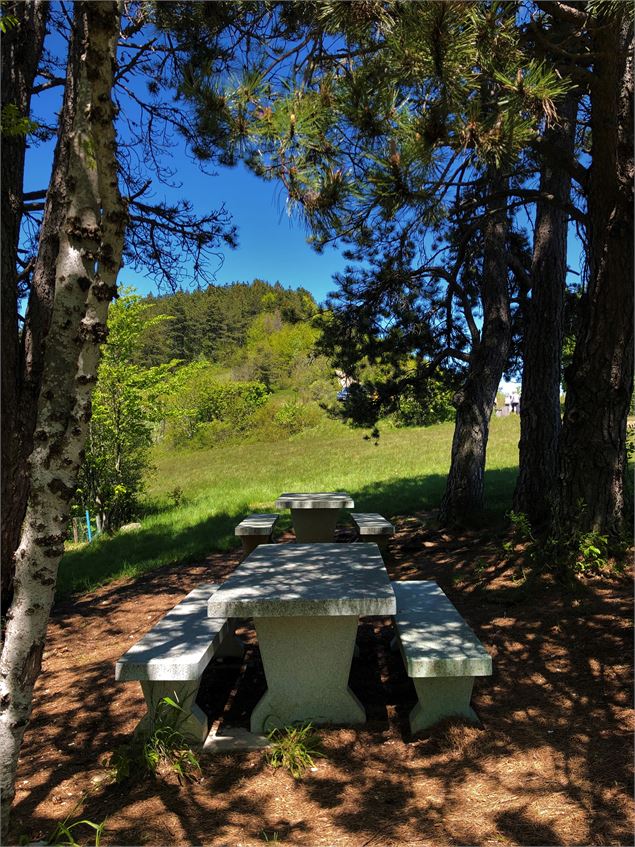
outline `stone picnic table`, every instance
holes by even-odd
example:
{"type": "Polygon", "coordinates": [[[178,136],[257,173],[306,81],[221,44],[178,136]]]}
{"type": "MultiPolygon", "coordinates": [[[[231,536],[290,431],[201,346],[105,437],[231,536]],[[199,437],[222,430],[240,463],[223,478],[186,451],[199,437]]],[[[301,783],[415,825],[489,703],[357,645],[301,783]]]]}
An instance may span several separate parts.
{"type": "Polygon", "coordinates": [[[343,544],[314,543],[310,544],[270,544],[258,546],[208,600],[208,617],[253,617],[267,683],[267,690],[254,709],[250,722],[251,731],[259,733],[298,722],[357,724],[365,721],[365,710],[348,686],[359,615],[391,616],[396,612],[395,595],[377,545],[370,543],[343,544]]]}
{"type": "Polygon", "coordinates": [[[316,493],[283,493],[275,502],[276,508],[290,508],[292,520],[297,542],[302,543],[325,542],[333,542],[335,529],[340,509],[345,508],[354,508],[354,500],[345,492],[320,492],[316,493]]]}

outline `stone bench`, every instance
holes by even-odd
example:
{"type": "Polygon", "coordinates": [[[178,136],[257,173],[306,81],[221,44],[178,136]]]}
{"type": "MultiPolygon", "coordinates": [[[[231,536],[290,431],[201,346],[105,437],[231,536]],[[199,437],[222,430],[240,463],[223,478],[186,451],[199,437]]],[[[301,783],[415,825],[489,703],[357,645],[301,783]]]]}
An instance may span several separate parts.
{"type": "Polygon", "coordinates": [[[383,553],[386,550],[389,539],[394,533],[395,529],[393,525],[381,515],[377,513],[352,513],[351,517],[358,531],[361,541],[377,543],[383,553]]]}
{"type": "Polygon", "coordinates": [[[179,713],[178,728],[191,743],[203,742],[208,733],[207,718],[195,702],[203,672],[212,658],[242,657],[244,650],[242,642],[234,636],[233,619],[209,618],[207,614],[208,599],[219,586],[211,583],[197,587],[163,617],[133,646],[115,664],[115,680],[120,681],[140,681],[148,711],[134,731],[151,731],[158,704],[165,695],[176,699],[183,711],[179,713]]]}
{"type": "Polygon", "coordinates": [[[459,715],[478,723],[478,719],[470,705],[474,677],[492,675],[492,660],[480,642],[441,589],[432,581],[399,581],[391,583],[398,603],[395,621],[400,649],[408,675],[412,678],[417,692],[418,702],[410,712],[410,726],[413,733],[423,730],[445,717],[459,715]]]}
{"type": "Polygon", "coordinates": [[[237,525],[235,529],[235,535],[241,538],[245,557],[261,544],[271,543],[273,530],[279,516],[278,514],[254,514],[248,516],[237,525]]]}

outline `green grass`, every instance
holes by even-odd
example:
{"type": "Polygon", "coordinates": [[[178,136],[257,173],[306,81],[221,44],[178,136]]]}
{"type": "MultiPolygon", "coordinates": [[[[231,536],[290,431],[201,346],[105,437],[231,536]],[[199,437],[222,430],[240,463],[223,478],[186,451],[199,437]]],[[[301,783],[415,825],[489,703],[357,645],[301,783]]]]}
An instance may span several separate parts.
{"type": "MultiPolygon", "coordinates": [[[[234,527],[245,514],[255,511],[274,511],[274,499],[284,491],[346,490],[353,496],[358,511],[378,511],[390,518],[436,507],[440,501],[449,464],[453,425],[448,423],[425,428],[383,430],[378,445],[363,438],[364,432],[331,423],[324,427],[285,442],[232,445],[209,450],[169,452],[160,449],[154,456],[155,471],[147,482],[148,513],[142,520],[142,529],[132,533],[99,538],[91,545],[83,545],[67,551],[60,566],[58,596],[88,590],[118,577],[132,577],[162,565],[201,560],[209,551],[235,548],[234,527]],[[183,499],[176,508],[169,495],[177,486],[183,490],[183,499]]],[[[517,467],[518,417],[492,420],[486,476],[486,521],[501,515],[510,505],[517,467]]],[[[278,524],[283,527],[290,525],[287,512],[278,524]]]]}

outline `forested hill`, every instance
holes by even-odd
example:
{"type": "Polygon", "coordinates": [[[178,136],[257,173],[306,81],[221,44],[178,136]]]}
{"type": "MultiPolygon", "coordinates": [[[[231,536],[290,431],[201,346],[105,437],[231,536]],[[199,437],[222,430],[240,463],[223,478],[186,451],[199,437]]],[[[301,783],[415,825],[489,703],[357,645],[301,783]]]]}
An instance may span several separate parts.
{"type": "Polygon", "coordinates": [[[162,314],[170,319],[152,323],[143,334],[137,363],[146,367],[165,363],[175,359],[189,362],[202,358],[212,362],[229,361],[238,349],[245,346],[249,329],[258,315],[270,314],[281,324],[297,324],[305,321],[317,312],[317,305],[311,294],[304,288],[292,289],[258,279],[250,283],[236,282],[226,285],[218,285],[192,291],[182,291],[155,298],[150,295],[146,301],[152,305],[146,312],[147,319],[162,314]]]}

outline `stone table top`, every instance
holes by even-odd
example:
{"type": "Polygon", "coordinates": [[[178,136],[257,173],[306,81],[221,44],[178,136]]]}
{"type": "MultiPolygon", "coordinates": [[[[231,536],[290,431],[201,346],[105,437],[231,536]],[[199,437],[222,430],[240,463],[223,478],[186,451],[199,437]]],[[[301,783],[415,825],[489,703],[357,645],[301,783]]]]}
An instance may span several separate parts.
{"type": "Polygon", "coordinates": [[[354,502],[350,496],[345,492],[320,492],[316,493],[283,493],[275,502],[276,508],[304,509],[329,509],[354,508],[354,502]]]}
{"type": "Polygon", "coordinates": [[[213,617],[232,617],[236,616],[273,617],[364,615],[394,615],[396,608],[395,596],[378,546],[373,543],[340,544],[328,543],[307,544],[270,544],[258,546],[214,593],[208,603],[208,616],[213,617]]]}

